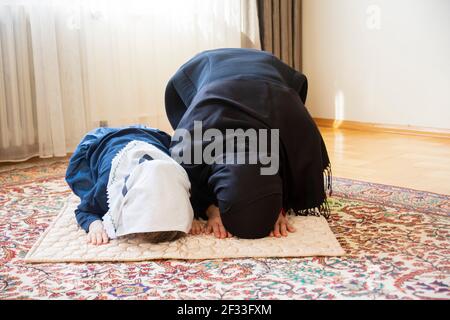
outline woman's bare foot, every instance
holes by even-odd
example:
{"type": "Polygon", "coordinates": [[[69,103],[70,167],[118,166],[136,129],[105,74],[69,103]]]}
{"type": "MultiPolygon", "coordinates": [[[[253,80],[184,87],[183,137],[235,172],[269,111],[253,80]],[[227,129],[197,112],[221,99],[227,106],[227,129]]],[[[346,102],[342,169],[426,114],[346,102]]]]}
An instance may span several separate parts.
{"type": "Polygon", "coordinates": [[[221,219],[220,212],[218,207],[214,205],[212,205],[208,208],[207,212],[208,220],[206,226],[206,234],[210,234],[213,233],[216,238],[222,239],[229,238],[233,237],[230,233],[226,231],[224,227],[221,219]]]}
{"type": "Polygon", "coordinates": [[[288,236],[288,232],[292,233],[296,231],[296,230],[288,221],[287,217],[285,217],[281,212],[275,224],[274,229],[270,234],[271,237],[276,236],[274,237],[280,238],[281,236],[286,237],[288,236]]]}
{"type": "Polygon", "coordinates": [[[204,223],[196,219],[194,219],[192,223],[192,226],[190,231],[189,234],[194,235],[198,235],[203,233],[204,231],[204,223]]]}

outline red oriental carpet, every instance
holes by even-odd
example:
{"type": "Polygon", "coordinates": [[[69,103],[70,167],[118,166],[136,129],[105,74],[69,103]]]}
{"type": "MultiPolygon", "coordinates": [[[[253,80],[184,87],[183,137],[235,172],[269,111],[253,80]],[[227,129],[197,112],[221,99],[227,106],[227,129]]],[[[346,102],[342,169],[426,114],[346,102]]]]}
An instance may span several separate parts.
{"type": "Polygon", "coordinates": [[[44,163],[14,167],[0,171],[0,299],[437,299],[450,299],[450,196],[339,178],[334,179],[334,194],[330,201],[332,215],[329,221],[331,228],[347,253],[346,257],[332,258],[265,259],[234,259],[219,261],[159,261],[139,263],[59,264],[28,264],[20,261],[58,213],[71,192],[63,180],[67,161],[56,160],[44,163]]]}

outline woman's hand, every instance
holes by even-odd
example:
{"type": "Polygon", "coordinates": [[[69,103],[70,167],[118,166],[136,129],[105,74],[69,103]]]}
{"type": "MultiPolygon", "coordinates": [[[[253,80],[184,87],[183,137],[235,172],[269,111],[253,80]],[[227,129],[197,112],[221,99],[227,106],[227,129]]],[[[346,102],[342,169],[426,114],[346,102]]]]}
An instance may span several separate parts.
{"type": "Polygon", "coordinates": [[[92,222],[89,227],[89,231],[87,237],[87,242],[94,245],[98,245],[107,244],[109,241],[108,235],[104,229],[103,224],[101,220],[97,220],[93,222],[92,222]]]}
{"type": "Polygon", "coordinates": [[[223,225],[220,214],[220,211],[218,207],[214,205],[212,205],[208,208],[207,213],[208,219],[206,227],[206,234],[210,234],[213,233],[216,238],[222,239],[229,238],[233,237],[230,233],[226,231],[223,225]]]}
{"type": "Polygon", "coordinates": [[[200,221],[196,219],[194,219],[192,223],[192,226],[190,231],[189,234],[194,235],[198,235],[203,233],[204,231],[204,224],[200,221]]]}
{"type": "Polygon", "coordinates": [[[283,213],[280,213],[278,219],[275,224],[274,229],[270,234],[271,237],[276,236],[274,237],[280,238],[281,236],[286,237],[288,236],[288,232],[292,233],[296,231],[296,230],[288,221],[288,220],[283,213]]]}

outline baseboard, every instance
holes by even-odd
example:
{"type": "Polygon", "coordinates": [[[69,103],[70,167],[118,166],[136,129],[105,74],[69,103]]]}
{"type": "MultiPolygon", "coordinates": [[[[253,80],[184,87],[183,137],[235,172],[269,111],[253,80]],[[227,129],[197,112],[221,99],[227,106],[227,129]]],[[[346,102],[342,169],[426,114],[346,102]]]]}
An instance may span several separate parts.
{"type": "Polygon", "coordinates": [[[401,134],[421,136],[444,138],[450,139],[450,129],[441,129],[411,126],[395,125],[381,124],[361,122],[343,120],[339,120],[319,118],[314,118],[316,124],[320,127],[339,129],[357,130],[364,131],[373,131],[380,132],[401,134]]]}

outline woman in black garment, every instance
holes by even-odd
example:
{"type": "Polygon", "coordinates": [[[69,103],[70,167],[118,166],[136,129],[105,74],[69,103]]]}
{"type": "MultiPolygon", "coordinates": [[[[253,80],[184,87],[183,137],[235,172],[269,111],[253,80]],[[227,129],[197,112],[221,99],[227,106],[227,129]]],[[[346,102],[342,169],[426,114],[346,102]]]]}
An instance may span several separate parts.
{"type": "MultiPolygon", "coordinates": [[[[294,230],[285,217],[285,212],[306,215],[329,215],[326,191],[331,189],[330,164],[326,148],[320,133],[304,105],[307,93],[307,78],[267,52],[245,49],[219,49],[200,53],[182,66],[168,83],[165,96],[166,111],[173,129],[182,129],[194,135],[194,121],[201,121],[203,130],[216,129],[225,134],[226,129],[279,129],[279,155],[279,171],[272,175],[261,175],[262,164],[181,163],[187,172],[191,181],[191,201],[196,217],[208,220],[207,231],[212,232],[220,239],[233,235],[242,238],[261,238],[270,235],[285,236],[294,230]]],[[[185,139],[172,139],[171,150],[194,150],[194,146],[199,144],[204,148],[211,142],[185,139]]]]}

